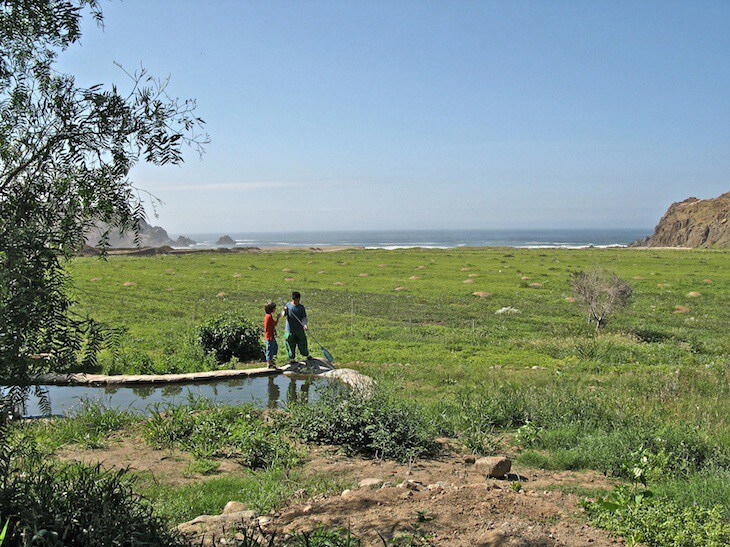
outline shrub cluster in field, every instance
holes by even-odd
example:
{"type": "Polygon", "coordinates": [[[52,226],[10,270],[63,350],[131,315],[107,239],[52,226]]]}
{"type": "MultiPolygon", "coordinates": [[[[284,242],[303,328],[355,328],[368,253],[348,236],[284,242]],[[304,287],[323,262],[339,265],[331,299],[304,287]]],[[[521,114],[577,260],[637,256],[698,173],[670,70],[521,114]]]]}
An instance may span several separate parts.
{"type": "Polygon", "coordinates": [[[69,546],[153,545],[183,545],[180,540],[155,513],[133,490],[123,471],[107,471],[98,466],[89,466],[78,463],[70,464],[49,461],[24,440],[23,445],[13,444],[16,439],[5,426],[0,431],[0,496],[0,515],[10,520],[6,540],[8,545],[69,546]]]}
{"type": "Polygon", "coordinates": [[[262,347],[260,342],[263,332],[261,327],[253,324],[241,313],[229,313],[207,321],[197,329],[197,342],[205,353],[213,355],[219,364],[227,363],[233,359],[240,361],[260,360],[263,356],[262,347]]]}
{"type": "Polygon", "coordinates": [[[152,415],[143,425],[144,436],[150,444],[158,448],[178,448],[191,452],[197,459],[202,460],[218,457],[233,458],[246,467],[255,468],[275,466],[289,467],[298,461],[299,457],[295,448],[286,439],[274,432],[263,422],[262,413],[251,405],[231,406],[219,406],[206,398],[190,399],[189,404],[175,405],[157,405],[152,415]]]}
{"type": "Polygon", "coordinates": [[[403,461],[433,453],[437,447],[434,437],[434,431],[424,419],[421,409],[415,404],[397,400],[388,389],[377,385],[370,389],[354,389],[338,384],[328,384],[318,391],[318,399],[308,404],[297,403],[289,406],[286,421],[289,428],[304,440],[341,446],[348,454],[359,454],[403,461]]]}

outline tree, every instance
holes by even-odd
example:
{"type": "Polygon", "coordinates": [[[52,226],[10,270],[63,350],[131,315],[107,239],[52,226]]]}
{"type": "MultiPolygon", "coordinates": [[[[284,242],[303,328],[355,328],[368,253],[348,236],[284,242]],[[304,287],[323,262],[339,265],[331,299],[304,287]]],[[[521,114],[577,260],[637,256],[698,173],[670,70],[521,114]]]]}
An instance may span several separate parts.
{"type": "MultiPolygon", "coordinates": [[[[133,74],[124,71],[127,87],[97,85],[87,88],[77,86],[73,76],[55,71],[57,55],[80,40],[82,16],[89,15],[102,25],[103,19],[98,0],[0,0],[0,382],[21,383],[46,370],[64,370],[82,359],[93,360],[100,341],[100,325],[71,313],[72,300],[64,264],[83,246],[85,230],[98,221],[112,229],[137,230],[145,214],[141,194],[129,178],[130,169],[141,160],[159,165],[181,163],[184,146],[197,147],[200,153],[209,138],[199,132],[205,122],[195,115],[195,101],[175,99],[167,94],[168,81],[152,78],[143,69],[133,74]]],[[[99,244],[106,244],[107,231],[99,244]]]]}
{"type": "Polygon", "coordinates": [[[571,276],[570,282],[576,298],[587,310],[589,323],[595,322],[596,333],[604,326],[609,315],[628,304],[631,298],[633,291],[632,287],[613,272],[602,269],[594,269],[587,272],[579,272],[571,276]]]}

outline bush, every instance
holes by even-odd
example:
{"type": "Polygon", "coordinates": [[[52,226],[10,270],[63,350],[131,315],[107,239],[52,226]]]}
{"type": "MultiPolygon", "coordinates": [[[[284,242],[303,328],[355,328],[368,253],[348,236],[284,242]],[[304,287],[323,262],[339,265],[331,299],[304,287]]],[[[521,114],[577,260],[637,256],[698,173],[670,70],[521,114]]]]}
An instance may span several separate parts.
{"type": "Polygon", "coordinates": [[[66,464],[45,460],[29,446],[11,446],[9,429],[4,426],[0,432],[0,476],[4,477],[0,484],[0,514],[9,518],[10,525],[6,539],[7,545],[70,546],[146,545],[181,545],[179,538],[172,533],[147,503],[134,493],[124,471],[105,471],[99,465],[89,466],[78,463],[66,464]]]}
{"type": "Polygon", "coordinates": [[[196,459],[203,460],[218,457],[233,458],[245,467],[256,468],[278,465],[289,468],[298,461],[297,452],[288,441],[273,432],[264,424],[258,411],[250,405],[235,406],[217,406],[207,399],[192,399],[188,405],[157,405],[152,416],[144,425],[144,435],[151,445],[158,448],[167,448],[176,447],[191,452],[196,459]]]}
{"type": "Polygon", "coordinates": [[[260,340],[263,333],[260,327],[249,322],[240,314],[235,313],[222,315],[203,324],[197,329],[197,341],[206,353],[214,355],[219,364],[227,363],[233,358],[243,361],[257,360],[262,358],[263,354],[260,340]]]}
{"type": "Polygon", "coordinates": [[[288,427],[305,441],[342,446],[348,454],[360,454],[403,461],[433,453],[437,447],[433,432],[423,418],[423,412],[415,404],[398,401],[383,387],[375,387],[367,392],[338,384],[328,384],[318,390],[318,399],[308,404],[296,403],[288,407],[288,427]]]}
{"type": "Polygon", "coordinates": [[[690,546],[720,547],[730,544],[730,525],[725,521],[720,507],[706,508],[690,505],[681,505],[673,501],[652,495],[651,491],[635,489],[623,486],[618,488],[606,498],[584,502],[584,507],[590,519],[600,527],[619,533],[632,543],[639,543],[651,546],[690,546]]]}

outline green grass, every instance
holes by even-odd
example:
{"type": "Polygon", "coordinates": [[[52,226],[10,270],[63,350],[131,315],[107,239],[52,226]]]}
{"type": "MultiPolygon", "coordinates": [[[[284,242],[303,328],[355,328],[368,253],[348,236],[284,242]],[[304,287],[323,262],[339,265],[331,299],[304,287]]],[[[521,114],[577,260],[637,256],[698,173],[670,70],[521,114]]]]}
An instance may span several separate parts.
{"type": "MultiPolygon", "coordinates": [[[[730,289],[730,251],[629,249],[531,250],[492,248],[486,249],[314,252],[301,251],[235,254],[202,254],[150,257],[81,258],[69,263],[80,312],[125,330],[116,351],[104,350],[97,369],[108,372],[165,372],[208,369],[217,365],[193,344],[195,327],[224,312],[242,312],[254,322],[263,320],[263,304],[269,300],[284,302],[292,289],[302,291],[313,332],[340,364],[355,368],[391,385],[395,395],[419,404],[428,426],[441,434],[460,437],[471,451],[485,453],[507,443],[521,464],[557,469],[598,469],[627,480],[647,480],[652,491],[671,501],[642,508],[634,526],[653,529],[642,520],[666,511],[668,522],[684,522],[675,509],[691,502],[712,515],[730,516],[730,366],[730,289]],[[634,285],[634,300],[611,320],[598,337],[577,304],[568,301],[570,273],[595,266],[611,269],[634,285]],[[494,312],[508,306],[520,311],[514,314],[494,312]]],[[[272,485],[271,499],[279,499],[272,485]]]]}

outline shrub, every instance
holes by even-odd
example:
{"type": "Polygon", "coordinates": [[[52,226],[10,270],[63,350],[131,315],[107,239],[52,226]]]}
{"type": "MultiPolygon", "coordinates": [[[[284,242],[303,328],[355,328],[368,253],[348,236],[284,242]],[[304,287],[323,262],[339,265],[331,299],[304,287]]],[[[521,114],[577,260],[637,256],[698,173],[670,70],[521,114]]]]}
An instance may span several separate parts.
{"type": "Polygon", "coordinates": [[[673,501],[653,495],[651,491],[636,489],[623,486],[613,491],[609,496],[592,501],[586,500],[583,505],[590,519],[599,526],[622,535],[632,543],[641,543],[650,546],[691,546],[720,547],[730,544],[730,525],[725,521],[720,507],[707,508],[690,505],[681,505],[673,501]]]}
{"type": "Polygon", "coordinates": [[[261,359],[263,355],[260,341],[262,334],[262,329],[245,319],[242,314],[234,313],[220,316],[209,321],[197,328],[197,341],[206,353],[214,355],[219,364],[227,363],[233,358],[244,361],[261,359]]]}
{"type": "Polygon", "coordinates": [[[144,425],[144,434],[150,444],[158,448],[167,448],[176,447],[190,452],[198,459],[203,460],[218,457],[235,458],[241,465],[252,468],[268,467],[274,465],[289,467],[299,461],[296,451],[288,441],[275,433],[263,423],[259,412],[250,405],[235,406],[217,406],[207,399],[192,399],[189,404],[179,405],[157,405],[152,416],[144,425]]]}
{"type": "Polygon", "coordinates": [[[107,471],[98,466],[89,466],[78,463],[68,464],[49,461],[40,456],[31,446],[11,446],[9,429],[4,426],[0,432],[0,477],[0,514],[9,517],[10,525],[6,539],[10,545],[69,546],[146,545],[181,545],[179,538],[172,533],[147,503],[134,493],[124,471],[107,471]]]}
{"type": "Polygon", "coordinates": [[[338,384],[328,384],[318,390],[318,399],[308,404],[296,403],[288,407],[288,427],[306,441],[341,446],[348,453],[405,461],[434,452],[437,446],[433,432],[424,419],[420,408],[414,404],[399,401],[381,386],[376,386],[367,392],[338,384]]]}
{"type": "Polygon", "coordinates": [[[589,322],[595,322],[597,332],[604,325],[608,316],[628,303],[632,295],[633,290],[629,284],[620,278],[613,272],[601,269],[595,269],[587,272],[579,272],[571,276],[570,282],[576,298],[586,309],[588,313],[589,322]]]}

